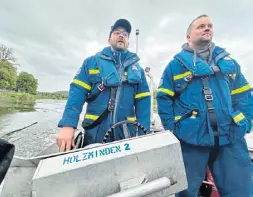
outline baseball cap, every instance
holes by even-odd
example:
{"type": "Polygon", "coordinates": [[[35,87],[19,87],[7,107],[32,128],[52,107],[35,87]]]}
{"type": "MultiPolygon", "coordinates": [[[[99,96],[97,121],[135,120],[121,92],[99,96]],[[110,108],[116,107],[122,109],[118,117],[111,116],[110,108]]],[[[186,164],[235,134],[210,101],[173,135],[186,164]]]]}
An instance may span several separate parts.
{"type": "Polygon", "coordinates": [[[131,25],[129,21],[125,19],[118,19],[115,23],[111,28],[110,35],[111,37],[111,34],[115,29],[119,27],[123,27],[129,34],[130,36],[131,30],[131,25]]]}

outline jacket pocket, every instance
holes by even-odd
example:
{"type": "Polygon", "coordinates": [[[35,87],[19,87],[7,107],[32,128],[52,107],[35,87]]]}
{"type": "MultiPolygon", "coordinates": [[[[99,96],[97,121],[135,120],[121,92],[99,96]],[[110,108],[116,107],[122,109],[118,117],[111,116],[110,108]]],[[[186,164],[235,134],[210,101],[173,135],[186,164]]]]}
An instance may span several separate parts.
{"type": "Polygon", "coordinates": [[[198,138],[200,126],[200,116],[197,111],[193,110],[188,113],[181,116],[175,116],[175,129],[174,134],[180,139],[188,143],[197,145],[198,143],[198,138]]]}
{"type": "Polygon", "coordinates": [[[97,68],[93,69],[90,69],[88,70],[90,81],[94,84],[103,82],[102,81],[100,73],[100,70],[97,68]]]}
{"type": "Polygon", "coordinates": [[[128,66],[127,71],[127,79],[130,84],[139,83],[141,82],[141,70],[139,66],[137,65],[130,65],[132,66],[128,66]]]}
{"type": "Polygon", "coordinates": [[[105,86],[112,87],[119,86],[121,84],[121,80],[120,79],[117,71],[114,64],[112,63],[103,63],[101,60],[100,64],[101,63],[99,68],[100,72],[100,75],[105,86]]]}
{"type": "Polygon", "coordinates": [[[246,133],[250,125],[243,113],[239,111],[234,111],[231,116],[233,120],[231,123],[229,131],[229,139],[231,143],[238,139],[243,137],[246,133]]]}

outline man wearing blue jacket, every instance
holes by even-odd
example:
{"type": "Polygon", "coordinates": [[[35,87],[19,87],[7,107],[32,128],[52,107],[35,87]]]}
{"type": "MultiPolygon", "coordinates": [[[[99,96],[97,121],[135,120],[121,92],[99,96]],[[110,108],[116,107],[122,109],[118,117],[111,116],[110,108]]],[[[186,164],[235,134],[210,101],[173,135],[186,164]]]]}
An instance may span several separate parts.
{"type": "MultiPolygon", "coordinates": [[[[150,127],[150,107],[151,97],[148,85],[145,76],[144,71],[138,63],[140,57],[128,50],[129,42],[129,36],[131,32],[131,24],[125,19],[118,19],[111,28],[108,41],[110,46],[105,48],[96,54],[84,60],[83,64],[71,83],[68,100],[64,111],[63,116],[58,125],[61,129],[56,140],[59,147],[60,151],[67,151],[74,147],[74,132],[77,127],[81,111],[85,102],[88,103],[84,119],[82,126],[85,130],[85,136],[84,141],[85,145],[96,143],[101,143],[104,139],[106,131],[114,124],[120,121],[127,120],[137,121],[149,131],[150,127]]],[[[116,128],[113,136],[113,140],[117,140],[124,139],[126,136],[122,129],[116,128]]],[[[136,128],[129,126],[128,131],[129,137],[136,136],[136,128]]],[[[137,135],[143,135],[143,131],[138,130],[137,135]]]]}
{"type": "Polygon", "coordinates": [[[244,138],[245,134],[251,130],[251,121],[253,118],[253,93],[250,85],[242,74],[240,66],[230,55],[225,49],[217,46],[212,42],[213,32],[213,26],[210,19],[207,15],[202,15],[194,19],[189,26],[187,33],[187,43],[182,46],[182,51],[176,54],[165,69],[161,79],[157,95],[158,112],[165,129],[173,132],[180,141],[183,155],[188,183],[188,189],[176,195],[180,197],[192,197],[197,196],[199,188],[205,177],[207,167],[209,166],[221,197],[225,196],[234,197],[249,197],[251,186],[251,162],[246,143],[244,138]]]}

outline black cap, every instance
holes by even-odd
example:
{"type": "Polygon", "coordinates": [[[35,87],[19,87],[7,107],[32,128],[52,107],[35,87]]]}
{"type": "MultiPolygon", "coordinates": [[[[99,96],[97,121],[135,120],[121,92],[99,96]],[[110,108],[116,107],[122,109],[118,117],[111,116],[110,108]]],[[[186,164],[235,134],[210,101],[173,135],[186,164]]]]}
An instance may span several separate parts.
{"type": "Polygon", "coordinates": [[[111,34],[115,29],[119,27],[123,27],[126,31],[127,32],[130,34],[131,32],[131,25],[129,21],[125,19],[119,19],[119,21],[118,19],[112,27],[111,26],[110,37],[111,35],[111,34]]]}

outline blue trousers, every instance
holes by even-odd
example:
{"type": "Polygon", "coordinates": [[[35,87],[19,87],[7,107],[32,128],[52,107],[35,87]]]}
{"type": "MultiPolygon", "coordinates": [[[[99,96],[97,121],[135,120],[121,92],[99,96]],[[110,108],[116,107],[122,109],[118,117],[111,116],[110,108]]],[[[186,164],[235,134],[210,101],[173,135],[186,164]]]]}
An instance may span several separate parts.
{"type": "MultiPolygon", "coordinates": [[[[221,197],[251,197],[252,179],[253,166],[249,155],[247,145],[245,139],[241,138],[233,144],[222,146],[220,148],[218,156],[214,163],[209,167],[211,171],[217,188],[221,197]]],[[[188,189],[181,192],[176,195],[178,197],[197,197],[200,186],[205,177],[208,164],[208,161],[211,150],[210,147],[202,147],[190,145],[185,143],[181,141],[181,145],[183,156],[186,172],[188,184],[188,189]]]]}

